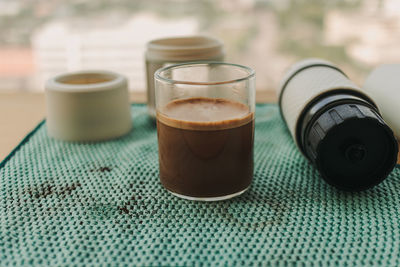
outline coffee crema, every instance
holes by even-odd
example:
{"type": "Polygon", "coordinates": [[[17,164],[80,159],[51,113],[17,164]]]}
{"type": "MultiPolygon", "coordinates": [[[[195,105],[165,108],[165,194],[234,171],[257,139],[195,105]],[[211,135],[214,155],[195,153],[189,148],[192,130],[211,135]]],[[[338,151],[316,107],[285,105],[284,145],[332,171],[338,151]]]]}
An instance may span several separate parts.
{"type": "Polygon", "coordinates": [[[180,195],[192,197],[205,198],[223,197],[243,191],[250,185],[253,175],[254,113],[244,104],[226,99],[216,98],[190,98],[172,101],[157,113],[160,173],[161,183],[169,190],[180,195]]]}

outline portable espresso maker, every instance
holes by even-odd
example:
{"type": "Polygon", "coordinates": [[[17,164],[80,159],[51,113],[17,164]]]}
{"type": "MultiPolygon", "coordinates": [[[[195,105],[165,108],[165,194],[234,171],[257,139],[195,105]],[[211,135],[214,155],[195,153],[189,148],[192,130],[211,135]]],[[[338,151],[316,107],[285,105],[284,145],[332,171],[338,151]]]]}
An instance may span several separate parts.
{"type": "Polygon", "coordinates": [[[318,59],[308,59],[295,64],[289,69],[281,83],[279,97],[280,112],[298,148],[304,155],[318,170],[324,180],[330,184],[340,189],[350,191],[357,191],[366,189],[378,184],[385,179],[395,166],[397,159],[398,146],[392,131],[382,118],[373,100],[349,79],[344,72],[330,62],[318,59]]]}
{"type": "Polygon", "coordinates": [[[379,109],[384,119],[393,131],[396,137],[400,139],[400,121],[399,117],[400,113],[400,89],[399,85],[400,81],[400,64],[384,64],[377,67],[369,74],[364,83],[363,89],[373,98],[379,109]]]}

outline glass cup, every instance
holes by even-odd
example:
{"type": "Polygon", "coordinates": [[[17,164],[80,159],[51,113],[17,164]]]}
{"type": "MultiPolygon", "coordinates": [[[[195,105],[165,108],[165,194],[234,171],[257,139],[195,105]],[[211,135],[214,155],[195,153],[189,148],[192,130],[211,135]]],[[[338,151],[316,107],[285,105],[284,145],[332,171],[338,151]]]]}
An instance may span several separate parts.
{"type": "Polygon", "coordinates": [[[250,186],[253,176],[254,113],[255,109],[255,73],[251,68],[239,65],[219,62],[200,62],[173,65],[160,69],[155,74],[156,104],[157,132],[158,136],[160,177],[162,185],[173,194],[179,197],[193,200],[214,201],[228,199],[242,194],[250,186]]]}

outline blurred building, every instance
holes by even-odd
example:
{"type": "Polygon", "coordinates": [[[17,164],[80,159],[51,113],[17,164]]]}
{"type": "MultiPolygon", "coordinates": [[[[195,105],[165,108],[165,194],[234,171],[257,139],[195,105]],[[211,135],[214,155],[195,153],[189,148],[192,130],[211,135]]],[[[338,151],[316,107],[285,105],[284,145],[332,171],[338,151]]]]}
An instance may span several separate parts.
{"type": "Polygon", "coordinates": [[[379,2],[369,0],[363,2],[358,12],[345,12],[337,10],[333,10],[328,13],[325,19],[325,30],[324,28],[325,43],[333,45],[343,45],[348,55],[354,60],[371,67],[383,63],[400,63],[400,54],[398,51],[400,40],[400,0],[388,0],[379,2]]]}
{"type": "Polygon", "coordinates": [[[333,61],[342,67],[360,85],[371,68],[378,64],[390,62],[400,62],[400,54],[397,49],[400,38],[400,0],[365,0],[361,1],[345,0],[328,2],[319,1],[263,0],[228,0],[212,1],[168,0],[156,1],[124,0],[120,2],[89,0],[56,1],[0,0],[0,22],[8,22],[0,25],[0,90],[33,90],[42,91],[45,80],[61,72],[85,69],[108,69],[123,73],[128,76],[132,90],[145,90],[144,55],[146,42],[154,38],[205,33],[218,37],[224,42],[227,61],[247,65],[255,69],[257,73],[257,90],[276,90],[286,68],[295,61],[310,56],[322,57],[333,61]]]}
{"type": "Polygon", "coordinates": [[[35,32],[32,38],[32,48],[36,67],[35,84],[31,87],[42,91],[44,81],[50,77],[63,72],[87,69],[106,69],[122,73],[128,77],[131,90],[145,90],[145,79],[144,56],[146,43],[151,39],[169,36],[190,35],[198,32],[198,24],[196,20],[189,18],[169,20],[158,17],[150,13],[140,13],[128,18],[123,18],[108,16],[94,20],[62,20],[49,22],[35,32]]]}
{"type": "Polygon", "coordinates": [[[27,90],[31,88],[32,82],[32,76],[35,70],[34,65],[32,51],[30,48],[17,48],[19,47],[12,48],[6,47],[8,48],[0,48],[0,90],[4,91],[27,90]]]}

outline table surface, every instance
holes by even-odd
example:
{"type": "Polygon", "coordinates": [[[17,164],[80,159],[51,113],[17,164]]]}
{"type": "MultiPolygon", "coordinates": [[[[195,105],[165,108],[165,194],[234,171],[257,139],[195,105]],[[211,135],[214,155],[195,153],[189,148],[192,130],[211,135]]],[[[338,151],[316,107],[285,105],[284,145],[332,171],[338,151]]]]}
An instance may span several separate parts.
{"type": "MultiPolygon", "coordinates": [[[[37,124],[45,118],[45,98],[44,93],[29,93],[21,92],[15,93],[12,92],[8,93],[0,93],[0,123],[1,127],[0,134],[0,163],[37,124]]],[[[276,102],[277,98],[274,91],[257,91],[257,103],[265,103],[276,102]]],[[[131,101],[137,103],[143,103],[147,100],[145,94],[141,92],[131,93],[131,101]]],[[[400,153],[398,162],[400,164],[400,153]]]]}
{"type": "MultiPolygon", "coordinates": [[[[0,123],[1,127],[0,134],[0,162],[6,157],[37,124],[45,118],[46,109],[45,106],[45,97],[44,93],[10,92],[0,93],[0,123]]],[[[261,103],[266,102],[272,102],[276,101],[276,94],[272,91],[261,91],[257,93],[257,102],[261,103]]],[[[146,103],[146,96],[144,92],[133,92],[130,97],[132,102],[139,103],[146,103]]]]}

